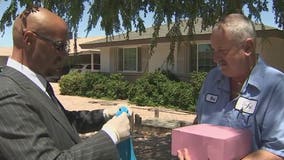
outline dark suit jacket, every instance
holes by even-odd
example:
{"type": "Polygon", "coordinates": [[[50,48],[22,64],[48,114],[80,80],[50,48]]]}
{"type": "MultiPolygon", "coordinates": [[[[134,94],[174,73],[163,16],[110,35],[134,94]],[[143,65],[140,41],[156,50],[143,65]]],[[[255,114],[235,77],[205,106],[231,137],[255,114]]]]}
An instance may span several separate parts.
{"type": "Polygon", "coordinates": [[[100,128],[104,122],[102,111],[94,111],[90,112],[86,111],[78,112],[70,112],[59,108],[43,91],[24,75],[13,68],[5,67],[0,75],[0,160],[51,160],[55,159],[82,160],[98,160],[119,159],[117,150],[115,145],[110,138],[104,131],[100,131],[92,137],[87,140],[81,141],[77,131],[86,132],[100,128]]]}

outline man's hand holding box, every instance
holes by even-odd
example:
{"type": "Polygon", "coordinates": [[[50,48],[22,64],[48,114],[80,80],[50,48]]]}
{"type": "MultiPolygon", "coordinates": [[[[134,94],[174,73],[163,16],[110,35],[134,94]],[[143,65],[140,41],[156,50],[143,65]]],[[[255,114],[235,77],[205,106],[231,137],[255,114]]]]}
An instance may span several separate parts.
{"type": "Polygon", "coordinates": [[[237,129],[228,127],[212,125],[208,124],[199,124],[185,127],[177,128],[172,131],[172,148],[171,153],[176,156],[179,149],[188,148],[191,159],[192,160],[238,160],[251,152],[252,136],[249,130],[245,129],[237,129]]]}

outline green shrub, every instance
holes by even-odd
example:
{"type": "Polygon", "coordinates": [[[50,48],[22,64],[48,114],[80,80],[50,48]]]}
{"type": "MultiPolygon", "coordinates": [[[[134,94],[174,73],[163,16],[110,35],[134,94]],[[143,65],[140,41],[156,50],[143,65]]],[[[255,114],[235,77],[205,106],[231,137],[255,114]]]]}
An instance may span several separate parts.
{"type": "Polygon", "coordinates": [[[169,70],[162,70],[161,73],[166,76],[169,80],[174,81],[180,82],[178,81],[180,81],[178,77],[173,73],[169,70]]]}
{"type": "Polygon", "coordinates": [[[78,85],[80,85],[79,90],[80,95],[83,96],[89,97],[93,97],[93,89],[92,87],[93,85],[96,81],[96,79],[98,75],[91,72],[81,72],[81,76],[83,77],[81,83],[78,85]]]}
{"type": "Polygon", "coordinates": [[[110,74],[108,77],[107,81],[105,83],[107,90],[105,91],[106,93],[106,97],[113,99],[127,99],[128,86],[128,82],[125,80],[123,75],[119,73],[115,74],[110,74]]]}
{"type": "Polygon", "coordinates": [[[81,73],[77,72],[70,72],[69,74],[65,75],[63,75],[59,81],[60,91],[61,94],[64,95],[75,95],[80,96],[81,94],[80,88],[82,80],[84,79],[81,73]]]}
{"type": "Polygon", "coordinates": [[[135,103],[139,105],[150,105],[154,106],[163,104],[163,93],[165,88],[163,84],[169,81],[167,77],[159,71],[155,71],[157,72],[149,73],[145,73],[141,78],[137,79],[134,83],[130,85],[128,94],[128,98],[130,101],[135,103]]]}
{"type": "Polygon", "coordinates": [[[199,95],[199,93],[203,84],[204,79],[205,80],[207,73],[208,72],[197,72],[195,71],[191,73],[190,76],[190,84],[192,85],[193,89],[193,96],[195,100],[194,102],[196,103],[199,95]]]}
{"type": "Polygon", "coordinates": [[[100,98],[105,97],[107,97],[107,92],[106,94],[107,89],[108,89],[106,85],[107,83],[108,78],[107,75],[100,73],[91,73],[94,74],[94,78],[93,83],[90,87],[91,87],[91,93],[92,97],[100,98]]]}
{"type": "Polygon", "coordinates": [[[68,74],[63,76],[59,82],[61,95],[62,94],[75,95],[82,96],[91,97],[115,99],[125,99],[127,98],[128,86],[128,82],[124,80],[124,77],[120,74],[105,74],[101,73],[85,72],[72,72],[68,74]]]}
{"type": "Polygon", "coordinates": [[[152,106],[162,106],[160,105],[171,107],[192,111],[195,111],[195,104],[198,97],[201,86],[207,73],[205,72],[193,72],[190,78],[190,82],[178,82],[174,74],[168,71],[157,71],[153,73],[146,73],[141,77],[134,82],[130,83],[124,79],[123,75],[119,73],[117,74],[109,74],[86,72],[81,73],[77,72],[72,72],[68,74],[63,76],[59,82],[61,95],[62,94],[74,95],[101,98],[116,99],[129,99],[129,101],[138,105],[145,106],[145,105],[152,106]]]}
{"type": "Polygon", "coordinates": [[[191,85],[189,83],[185,82],[170,82],[165,85],[166,87],[164,95],[165,102],[164,105],[169,106],[173,106],[180,109],[194,111],[194,109],[195,103],[194,105],[193,89],[191,85]]]}

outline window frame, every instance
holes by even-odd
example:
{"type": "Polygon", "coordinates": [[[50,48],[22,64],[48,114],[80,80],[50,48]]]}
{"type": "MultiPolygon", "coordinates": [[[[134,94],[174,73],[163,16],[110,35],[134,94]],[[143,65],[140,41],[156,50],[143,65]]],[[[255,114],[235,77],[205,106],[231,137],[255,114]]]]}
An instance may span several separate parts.
{"type": "Polygon", "coordinates": [[[119,52],[118,59],[118,71],[125,73],[138,73],[140,71],[139,66],[139,57],[141,58],[141,56],[139,56],[139,51],[139,47],[123,47],[125,48],[120,48],[121,51],[119,52]],[[126,70],[125,67],[125,59],[126,61],[125,54],[127,53],[125,53],[127,49],[135,49],[135,70],[126,70]],[[121,54],[123,55],[120,55],[121,54]]]}
{"type": "Polygon", "coordinates": [[[191,53],[192,54],[196,54],[191,56],[191,57],[195,58],[196,56],[196,59],[194,59],[195,63],[191,65],[191,66],[196,69],[191,71],[197,71],[197,72],[201,71],[205,71],[207,72],[216,66],[215,62],[214,64],[213,55],[214,53],[212,49],[211,52],[212,57],[209,58],[212,60],[212,63],[209,64],[205,63],[205,65],[201,65],[200,60],[201,55],[200,52],[200,45],[209,45],[210,49],[211,47],[211,43],[209,41],[205,41],[203,42],[196,42],[192,45],[196,45],[195,49],[196,50],[191,53]],[[204,68],[208,68],[210,69],[200,70],[201,66],[203,66],[204,68]]]}

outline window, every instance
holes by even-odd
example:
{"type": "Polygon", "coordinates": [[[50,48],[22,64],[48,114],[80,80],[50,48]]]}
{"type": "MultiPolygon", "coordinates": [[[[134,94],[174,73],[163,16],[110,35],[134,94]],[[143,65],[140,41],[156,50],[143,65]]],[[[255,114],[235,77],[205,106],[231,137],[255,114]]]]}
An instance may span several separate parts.
{"type": "Polygon", "coordinates": [[[140,55],[139,48],[120,48],[119,51],[118,62],[119,60],[118,67],[119,71],[128,72],[136,72],[140,70],[140,62],[141,58],[140,55]]]}
{"type": "Polygon", "coordinates": [[[204,71],[208,72],[211,69],[216,66],[216,65],[213,60],[213,51],[210,44],[197,44],[192,46],[191,59],[191,65],[192,71],[204,71]]]}

